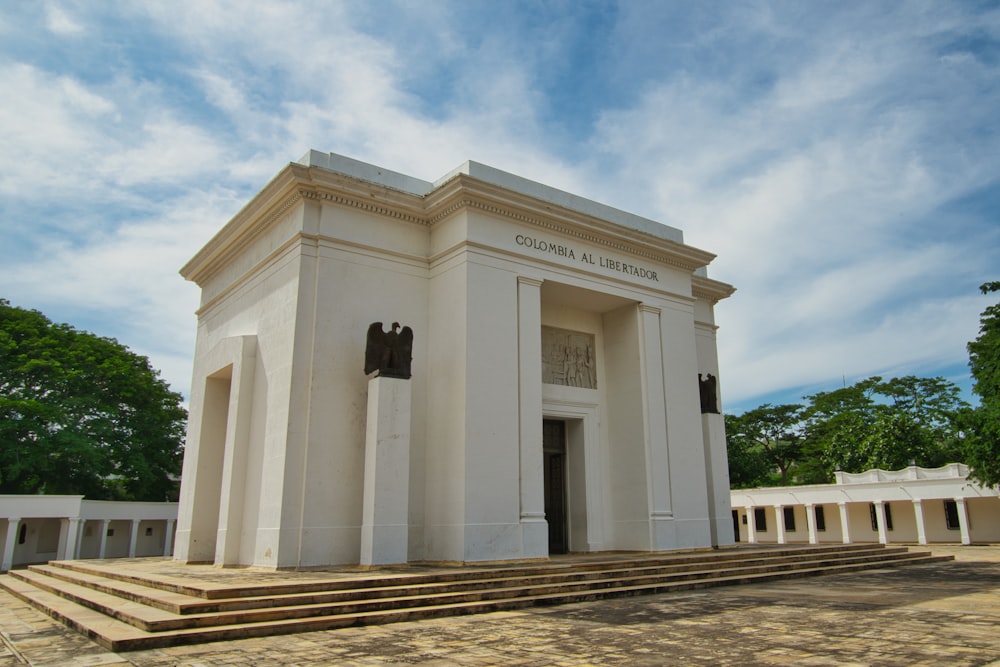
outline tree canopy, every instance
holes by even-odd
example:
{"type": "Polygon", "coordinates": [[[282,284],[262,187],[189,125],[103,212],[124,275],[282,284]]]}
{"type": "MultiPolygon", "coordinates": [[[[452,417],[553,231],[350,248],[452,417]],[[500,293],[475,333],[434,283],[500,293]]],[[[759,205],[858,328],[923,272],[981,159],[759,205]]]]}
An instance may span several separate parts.
{"type": "Polygon", "coordinates": [[[744,458],[737,463],[748,467],[742,470],[735,466],[739,483],[769,478],[777,470],[777,483],[787,486],[791,469],[801,458],[804,439],[802,420],[803,406],[798,404],[773,406],[768,403],[738,416],[726,416],[727,436],[730,448],[744,458]]]}
{"type": "Polygon", "coordinates": [[[176,498],[186,416],[181,395],[170,390],[147,360],[114,340],[53,323],[40,312],[11,306],[8,300],[0,299],[0,493],[82,494],[92,499],[161,501],[176,498]]]}
{"type": "Polygon", "coordinates": [[[922,378],[910,376],[885,380],[876,376],[839,389],[806,396],[807,405],[762,406],[737,417],[726,416],[727,440],[731,452],[737,452],[730,459],[730,477],[734,487],[832,482],[836,469],[854,473],[873,468],[896,470],[913,463],[926,467],[937,467],[963,458],[963,416],[970,407],[959,398],[959,388],[942,378],[922,378]]]}
{"type": "MultiPolygon", "coordinates": [[[[976,409],[967,413],[967,426],[970,432],[966,444],[966,461],[970,467],[970,476],[987,486],[1000,485],[1000,303],[989,305],[981,314],[979,335],[976,340],[969,343],[970,369],[974,381],[973,392],[979,396],[980,404],[976,409]]],[[[983,294],[1000,293],[1000,282],[993,281],[984,284],[979,288],[983,294]]]]}

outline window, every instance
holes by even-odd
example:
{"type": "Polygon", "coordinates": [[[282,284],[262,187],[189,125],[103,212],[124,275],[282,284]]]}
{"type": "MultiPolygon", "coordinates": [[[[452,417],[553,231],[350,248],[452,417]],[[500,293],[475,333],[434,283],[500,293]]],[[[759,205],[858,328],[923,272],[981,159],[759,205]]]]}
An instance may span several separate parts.
{"type": "MultiPolygon", "coordinates": [[[[885,503],[883,506],[884,512],[886,531],[893,531],[893,526],[892,521],[891,508],[889,503],[885,503]]],[[[877,511],[876,505],[873,502],[870,506],[870,514],[872,530],[878,532],[877,511]]]]}
{"type": "Polygon", "coordinates": [[[795,525],[795,520],[794,507],[783,507],[783,514],[785,529],[790,532],[794,532],[796,530],[795,525]]]}
{"type": "Polygon", "coordinates": [[[944,505],[946,524],[947,529],[952,530],[960,530],[960,520],[959,518],[957,502],[953,500],[945,500],[944,505]]]}
{"type": "Polygon", "coordinates": [[[817,531],[826,531],[825,521],[824,506],[815,506],[814,509],[816,528],[817,531]]]}
{"type": "Polygon", "coordinates": [[[114,535],[114,529],[112,528],[108,528],[107,533],[107,537],[113,537],[114,535]]]}
{"type": "Polygon", "coordinates": [[[18,539],[18,544],[24,544],[26,541],[27,523],[22,523],[19,530],[18,539]]]}
{"type": "Polygon", "coordinates": [[[765,532],[767,531],[766,523],[766,517],[764,508],[754,508],[754,522],[756,531],[765,532]]]}
{"type": "Polygon", "coordinates": [[[146,527],[145,532],[145,536],[152,536],[153,532],[153,531],[152,527],[146,527]]]}

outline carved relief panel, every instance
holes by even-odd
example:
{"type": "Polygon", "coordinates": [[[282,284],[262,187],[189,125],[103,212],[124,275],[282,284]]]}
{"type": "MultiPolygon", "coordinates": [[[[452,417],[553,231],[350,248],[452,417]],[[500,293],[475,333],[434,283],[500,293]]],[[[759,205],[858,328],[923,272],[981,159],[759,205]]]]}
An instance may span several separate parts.
{"type": "Polygon", "coordinates": [[[542,331],[542,379],[543,383],[593,389],[597,389],[596,349],[594,335],[590,334],[543,326],[542,331]]]}

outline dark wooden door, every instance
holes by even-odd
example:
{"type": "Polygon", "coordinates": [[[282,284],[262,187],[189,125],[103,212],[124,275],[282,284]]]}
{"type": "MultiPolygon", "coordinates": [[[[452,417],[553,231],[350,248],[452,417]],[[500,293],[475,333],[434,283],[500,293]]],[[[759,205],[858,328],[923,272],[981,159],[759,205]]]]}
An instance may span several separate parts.
{"type": "Polygon", "coordinates": [[[545,514],[548,525],[550,554],[564,554],[568,552],[568,528],[566,514],[566,461],[565,422],[557,420],[544,420],[543,425],[544,495],[545,514]]]}

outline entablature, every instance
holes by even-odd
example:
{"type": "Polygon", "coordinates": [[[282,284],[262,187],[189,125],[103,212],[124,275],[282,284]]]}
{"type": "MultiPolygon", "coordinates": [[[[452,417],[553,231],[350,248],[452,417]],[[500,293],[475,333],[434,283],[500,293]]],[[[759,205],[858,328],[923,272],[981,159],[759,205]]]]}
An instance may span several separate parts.
{"type": "MultiPolygon", "coordinates": [[[[631,227],[459,172],[433,186],[426,194],[407,191],[321,166],[290,163],[223,227],[181,270],[183,277],[202,285],[264,232],[285,216],[296,206],[310,202],[353,208],[409,224],[422,225],[431,233],[436,225],[463,210],[474,210],[540,228],[571,239],[576,239],[692,273],[692,286],[696,296],[715,302],[732,294],[733,286],[693,274],[716,258],[714,254],[674,240],[670,236],[681,238],[679,231],[665,226],[662,234],[631,227]]],[[[642,219],[647,227],[655,223],[642,219]]],[[[595,210],[602,210],[598,204],[594,203],[595,210]]]]}

